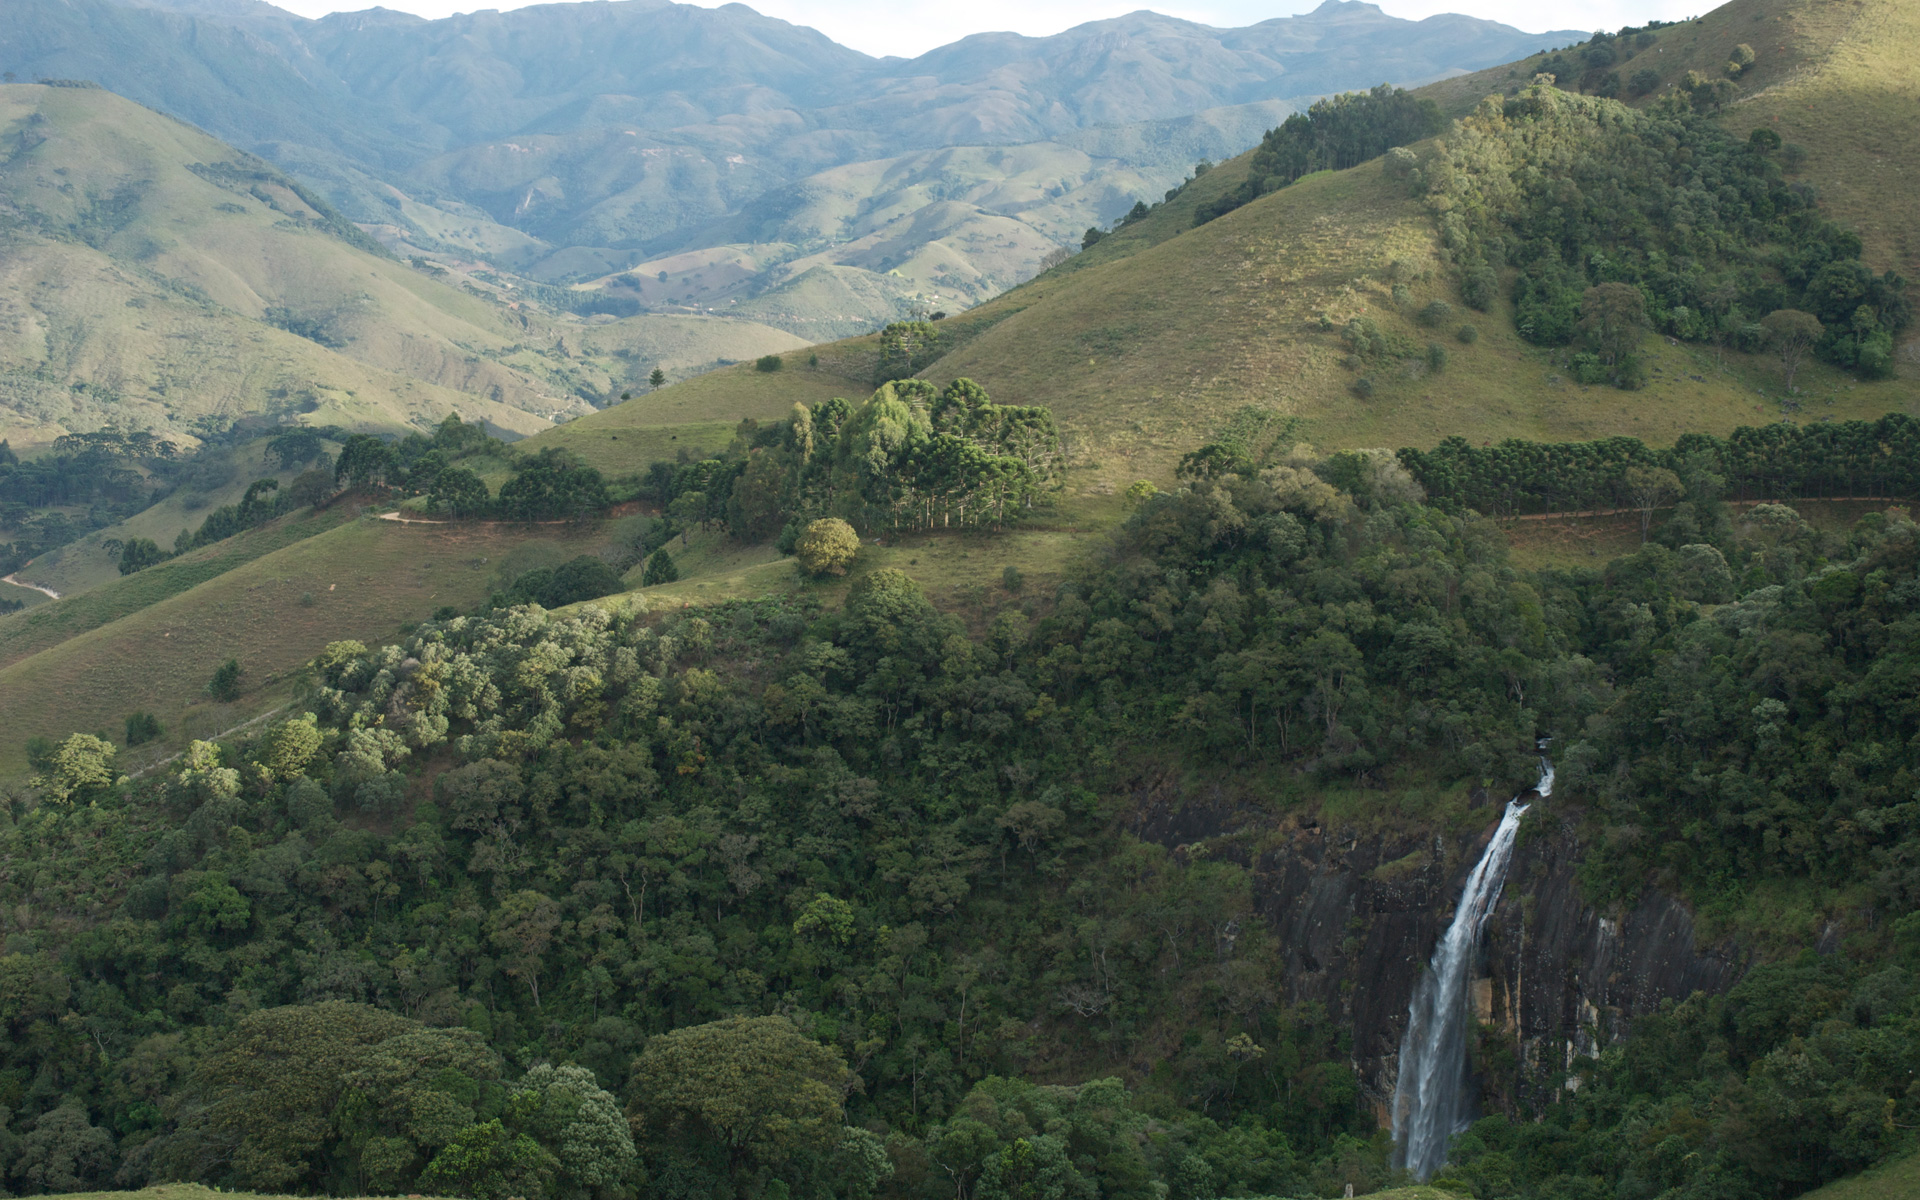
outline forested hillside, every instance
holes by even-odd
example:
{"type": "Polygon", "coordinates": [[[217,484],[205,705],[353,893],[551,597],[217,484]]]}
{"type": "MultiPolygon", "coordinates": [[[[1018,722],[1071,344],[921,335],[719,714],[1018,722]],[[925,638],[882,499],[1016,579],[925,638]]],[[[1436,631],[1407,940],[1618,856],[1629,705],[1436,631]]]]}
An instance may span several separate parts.
{"type": "MultiPolygon", "coordinates": [[[[270,168],[89,88],[13,86],[22,149],[0,167],[17,200],[16,258],[108,280],[85,315],[21,299],[12,342],[39,432],[115,405],[191,427],[179,355],[226,362],[302,424],[204,428],[201,448],[115,429],[0,458],[10,569],[66,551],[79,594],[0,618],[0,761],[28,766],[0,795],[0,1192],[37,1195],[188,1180],[248,1192],[524,1200],[1304,1200],[1407,1186],[1392,1143],[1411,997],[1456,945],[1463,1127],[1420,1200],[1787,1200],[1841,1179],[1897,1179],[1920,1126],[1920,739],[1920,422],[1903,251],[1831,195],[1819,153],[1739,114],[1786,90],[1841,86],[1864,59],[1802,53],[1803,0],[1741,0],[1704,20],[1604,33],[1480,78],[1476,97],[1384,87],[1311,105],[1252,150],[1079,237],[1083,251],[990,303],[671,382],[641,317],[561,312],[580,292],[383,258],[270,168]],[[497,406],[446,419],[431,388],[352,386],[386,357],[431,362],[497,406]],[[606,407],[509,447],[472,416],[544,412],[529,396],[606,407]],[[55,367],[116,348],[125,383],[74,388],[55,367]],[[93,146],[142,165],[152,186],[116,192],[93,146]],[[1511,877],[1481,873],[1506,835],[1511,877]]],[[[443,26],[381,13],[325,24],[333,70],[364,80],[443,26]]],[[[602,300],[718,294],[765,263],[746,255],[601,282],[602,300]]],[[[978,158],[886,168],[903,221],[983,187],[978,158]]],[[[500,65],[513,14],[474,14],[455,66],[500,65]]],[[[552,100],[536,81],[467,116],[491,136],[552,100]]],[[[663,19],[751,24],[757,53],[802,45],[750,13],[662,7],[663,19]]],[[[847,190],[748,213],[797,228],[845,210],[847,190]]],[[[993,74],[1014,50],[988,37],[923,66],[993,74]]],[[[875,215],[864,254],[904,253],[875,215]]],[[[386,76],[424,111],[429,78],[386,76]]]]}
{"type": "Polygon", "coordinates": [[[1376,787],[1382,817],[1406,788],[1522,787],[1540,736],[1555,736],[1567,811],[1592,814],[1588,885],[1600,898],[1667,881],[1740,928],[1787,895],[1876,913],[1849,923],[1852,954],[1760,968],[1728,998],[1684,1005],[1571,1073],[1585,1084],[1530,1120],[1481,1122],[1452,1169],[1484,1196],[1597,1195],[1645,1184],[1787,1195],[1904,1145],[1910,1033],[1905,846],[1920,530],[1898,512],[1826,539],[1780,505],[1732,518],[1705,482],[1689,494],[1692,522],[1605,571],[1528,575],[1509,568],[1490,524],[1433,509],[1390,455],[1276,452],[1144,504],[1099,564],[1042,604],[1011,604],[973,636],[896,571],[861,574],[843,612],[795,600],[682,612],[659,623],[525,608],[431,622],[389,649],[337,643],[314,661],[305,709],[245,740],[198,744],[164,772],[116,782],[111,745],[77,734],[51,755],[36,803],[7,811],[4,1093],[17,1186],[192,1177],[236,1187],[564,1195],[643,1189],[647,1195],[1017,1195],[1035,1178],[1070,1195],[1299,1195],[1389,1179],[1330,1014],[1291,1007],[1270,986],[1278,944],[1256,912],[1243,850],[1177,854],[1127,833],[1130,782],[1164,762],[1264,781],[1272,819],[1313,815],[1331,790],[1376,787]]]}

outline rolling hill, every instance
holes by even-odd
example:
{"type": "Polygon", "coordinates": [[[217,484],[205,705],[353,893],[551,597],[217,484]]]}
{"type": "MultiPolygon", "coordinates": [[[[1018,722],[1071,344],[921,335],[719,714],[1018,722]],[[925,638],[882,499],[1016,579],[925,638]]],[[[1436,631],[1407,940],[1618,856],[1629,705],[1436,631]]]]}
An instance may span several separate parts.
{"type": "Polygon", "coordinates": [[[172,119],[97,88],[0,85],[0,126],[10,147],[0,162],[0,207],[10,231],[0,255],[0,436],[25,445],[115,422],[185,437],[247,417],[295,418],[356,428],[391,428],[435,420],[456,409],[514,435],[530,433],[603,403],[627,376],[668,364],[678,375],[727,357],[791,348],[800,340],[764,327],[686,317],[640,317],[593,328],[604,359],[583,358],[572,349],[590,325],[473,284],[463,289],[395,260],[311,193],[266,164],[172,119]]]}
{"type": "Polygon", "coordinates": [[[178,749],[189,737],[206,737],[287,702],[293,674],[331,640],[354,639],[379,644],[442,605],[466,610],[482,602],[515,562],[527,567],[601,549],[605,530],[568,531],[504,526],[440,526],[324,516],[302,522],[297,514],[283,525],[258,530],[126,578],[0,620],[0,726],[11,733],[0,745],[0,776],[24,770],[24,739],[87,729],[117,735],[125,715],[137,710],[156,713],[167,733],[149,754],[178,749]],[[203,691],[213,669],[230,656],[245,670],[243,696],[231,704],[214,702],[203,691]]]}
{"type": "MultiPolygon", "coordinates": [[[[909,546],[887,559],[940,577],[936,590],[949,600],[998,578],[1002,558],[1045,576],[1068,566],[1080,535],[1119,518],[1124,488],[1143,477],[1170,486],[1178,456],[1214,435],[1233,412],[1250,403],[1299,420],[1294,435],[1323,447],[1430,446],[1454,434],[1482,444],[1508,437],[1587,439],[1623,433],[1664,445],[1685,431],[1723,431],[1782,418],[1777,368],[1762,357],[1649,338],[1647,386],[1630,392],[1572,382],[1560,352],[1527,344],[1515,333],[1504,297],[1485,314],[1468,311],[1442,258],[1432,214],[1377,162],[1310,177],[1197,227],[1197,211],[1238,187],[1249,169],[1245,156],[1219,165],[1168,201],[1042,277],[939,324],[945,351],[924,374],[936,382],[970,376],[1001,402],[1048,405],[1069,444],[1067,483],[1036,531],[967,551],[909,546]],[[1362,315],[1407,347],[1444,340],[1448,361],[1436,372],[1414,355],[1373,371],[1373,393],[1358,395],[1339,328],[1362,315]],[[1435,299],[1453,305],[1454,322],[1435,330],[1416,318],[1435,299]],[[1471,345],[1450,336],[1461,322],[1477,328],[1471,345]]],[[[778,372],[741,364],[682,380],[533,436],[526,448],[566,447],[611,476],[642,470],[652,461],[709,454],[728,444],[740,419],[779,420],[797,403],[866,395],[877,371],[877,340],[865,335],[786,354],[778,372]]],[[[1828,366],[1809,367],[1800,421],[1920,411],[1912,364],[1888,380],[1865,382],[1828,366]]],[[[790,566],[713,547],[693,553],[684,579],[657,599],[687,603],[791,587],[790,566]]],[[[1703,20],[1661,29],[1657,46],[1704,63],[1730,29],[1811,11],[1779,0],[1739,0],[1703,20]]],[[[1791,79],[1802,87],[1843,87],[1836,56],[1807,55],[1793,63],[1756,64],[1751,97],[1738,94],[1719,119],[1735,129],[1791,79]]],[[[923,157],[894,175],[902,215],[946,181],[989,191],[970,153],[923,157]]],[[[639,319],[572,324],[560,340],[576,362],[618,372],[642,361],[620,341],[639,319]]],[[[1443,80],[1427,93],[1457,113],[1471,91],[1506,91],[1543,59],[1491,71],[1477,81],[1443,80]]],[[[1598,544],[1540,531],[1530,555],[1587,554],[1598,544]]],[[[863,183],[807,198],[820,215],[847,214],[863,183]]],[[[749,267],[687,263],[718,296],[749,267]]],[[[1869,266],[1898,266],[1896,233],[1868,237],[1869,266]]],[[[1804,175],[1824,190],[1823,161],[1813,153],[1804,175]]],[[[1028,182],[1012,198],[1035,200],[1043,190],[1028,182]]],[[[1906,76],[1888,74],[1896,96],[1906,76]]]]}
{"type": "Polygon", "coordinates": [[[951,311],[1030,276],[1048,251],[1177,183],[1196,161],[1234,154],[1291,109],[1322,93],[1390,81],[1416,83],[1478,68],[1576,35],[1531,33],[1459,16],[1400,21],[1367,4],[1330,0],[1315,12],[1224,30],[1144,11],[1035,38],[990,33],[908,60],[871,58],[737,4],[715,10],[650,0],[473,13],[432,22],[382,9],[309,21],[265,4],[19,0],[0,36],[0,65],[25,78],[87,79],[204,127],[296,175],[403,256],[553,282],[589,280],[637,268],[674,277],[622,295],[657,312],[719,311],[818,340],[877,326],[937,294],[951,311]],[[901,174],[924,170],[926,151],[973,147],[963,172],[974,193],[917,223],[866,220],[869,210],[898,211],[901,174]],[[724,290],[688,277],[725,258],[735,267],[724,290]],[[1037,183],[1043,195],[1009,203],[989,193],[1029,191],[1037,183]],[[1021,147],[1004,165],[992,148],[1021,147]],[[860,218],[842,226],[849,201],[860,218]]]}
{"type": "MultiPolygon", "coordinates": [[[[1196,210],[1238,186],[1249,166],[1245,155],[1206,174],[1174,199],[1051,272],[942,324],[950,349],[922,374],[936,382],[973,377],[999,401],[1051,406],[1080,463],[1068,496],[1069,511],[1111,511],[1110,496],[1137,477],[1168,482],[1178,455],[1207,438],[1240,406],[1254,403],[1301,420],[1300,436],[1325,447],[1431,445],[1452,434],[1480,443],[1511,437],[1584,440],[1623,432],[1660,445],[1689,430],[1722,431],[1781,418],[1777,368],[1760,356],[1730,353],[1719,363],[1710,346],[1649,339],[1649,384],[1633,393],[1573,383],[1555,352],[1519,338],[1504,297],[1485,315],[1468,311],[1441,259],[1434,218],[1379,162],[1310,177],[1195,229],[1196,210]],[[1409,360],[1377,377],[1373,396],[1357,396],[1338,328],[1364,315],[1410,346],[1444,341],[1449,364],[1437,372],[1409,360]],[[1458,316],[1444,330],[1422,327],[1415,314],[1435,299],[1450,303],[1458,316]],[[1468,346],[1449,336],[1462,321],[1475,325],[1479,339],[1468,346]]],[[[1777,24],[1832,39],[1831,50],[1769,64],[1765,56],[1718,119],[1737,135],[1775,114],[1785,94],[1827,95],[1823,112],[1838,126],[1874,122],[1915,94],[1916,74],[1889,51],[1917,18],[1893,0],[1848,6],[1844,21],[1828,6],[1775,0],[1736,0],[1706,17],[1659,30],[1655,58],[1678,58],[1672,78],[1717,59],[1722,74],[1734,32],[1777,24]]],[[[1920,165],[1915,149],[1882,136],[1877,174],[1850,142],[1810,149],[1802,176],[1835,200],[1829,211],[1843,222],[1873,203],[1885,214],[1862,225],[1869,268],[1904,267],[1914,202],[1895,183],[1920,165]]],[[[1911,328],[1898,377],[1870,383],[1821,367],[1803,389],[1817,398],[1800,419],[1875,417],[1887,411],[1920,412],[1911,328]]],[[[648,401],[657,414],[685,411],[714,421],[777,415],[779,405],[760,382],[737,373],[701,380],[698,403],[680,409],[671,388],[648,401]]],[[[1471,108],[1470,95],[1507,92],[1544,60],[1536,58],[1426,90],[1455,113],[1471,108]]],[[[815,349],[852,389],[873,370],[875,344],[869,337],[815,349]]],[[[613,410],[545,436],[589,446],[606,430],[635,423],[640,411],[613,410]]]]}

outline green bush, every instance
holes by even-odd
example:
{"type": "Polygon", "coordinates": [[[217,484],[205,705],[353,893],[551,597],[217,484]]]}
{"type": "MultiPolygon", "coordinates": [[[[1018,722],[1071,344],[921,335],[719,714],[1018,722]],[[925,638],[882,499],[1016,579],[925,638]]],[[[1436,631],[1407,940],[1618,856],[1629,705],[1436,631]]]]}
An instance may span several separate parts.
{"type": "Polygon", "coordinates": [[[860,538],[848,523],[838,518],[825,518],[809,523],[796,542],[796,555],[803,571],[815,576],[844,575],[858,554],[860,538]]]}
{"type": "Polygon", "coordinates": [[[777,354],[769,354],[758,358],[755,362],[755,371],[767,373],[777,372],[783,369],[784,365],[783,358],[777,354]]]}
{"type": "Polygon", "coordinates": [[[129,747],[137,746],[156,740],[163,735],[162,725],[152,713],[139,711],[126,716],[124,724],[124,742],[129,747]]]}
{"type": "Polygon", "coordinates": [[[1460,326],[1456,334],[1457,340],[1464,344],[1470,345],[1475,343],[1479,336],[1478,328],[1470,323],[1460,326]]]}
{"type": "Polygon", "coordinates": [[[230,702],[238,699],[241,693],[239,681],[243,671],[236,659],[230,658],[218,667],[206,686],[205,691],[213,699],[220,702],[230,702]]]}
{"type": "Polygon", "coordinates": [[[1422,308],[1417,315],[1417,319],[1421,325],[1428,327],[1437,327],[1445,323],[1453,314],[1454,308],[1445,301],[1436,299],[1422,308]]]}

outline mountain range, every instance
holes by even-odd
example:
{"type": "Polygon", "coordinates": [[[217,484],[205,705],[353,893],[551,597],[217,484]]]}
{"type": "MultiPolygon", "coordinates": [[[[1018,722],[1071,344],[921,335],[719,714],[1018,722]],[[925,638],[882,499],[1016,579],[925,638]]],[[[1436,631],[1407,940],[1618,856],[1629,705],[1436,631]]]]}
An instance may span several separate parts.
{"type": "Polygon", "coordinates": [[[672,288],[639,289],[621,303],[705,313],[749,305],[761,318],[812,340],[862,331],[919,303],[965,308],[1032,274],[1044,254],[1179,182],[1195,161],[1233,155],[1314,96],[1387,82],[1413,85],[1464,73],[1585,36],[1574,31],[1534,34],[1459,15],[1402,21],[1358,0],[1330,0],[1312,13],[1223,30],[1142,10],[1040,38],[982,33],[911,59],[871,57],[736,3],[713,9],[653,0],[547,5],[429,20],[379,8],[309,20],[256,0],[14,0],[0,29],[0,67],[19,80],[83,79],[192,123],[287,170],[402,254],[549,282],[591,283],[629,268],[672,288]],[[906,175],[947,208],[903,222],[897,184],[906,175]],[[926,152],[954,147],[1023,147],[1005,160],[970,154],[957,174],[926,152]]]}

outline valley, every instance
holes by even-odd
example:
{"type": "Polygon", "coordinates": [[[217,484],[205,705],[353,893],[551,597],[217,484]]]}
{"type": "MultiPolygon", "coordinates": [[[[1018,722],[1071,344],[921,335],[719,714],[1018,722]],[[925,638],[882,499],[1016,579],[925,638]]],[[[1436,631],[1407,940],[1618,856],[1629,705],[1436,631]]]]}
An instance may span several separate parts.
{"type": "Polygon", "coordinates": [[[1464,17],[1400,23],[1361,3],[1224,31],[1143,13],[1037,40],[984,34],[910,62],[873,60],[746,9],[614,4],[424,21],[383,10],[304,22],[263,4],[32,4],[0,49],[112,87],[0,84],[0,601],[0,853],[0,1185],[18,1194],[461,1196],[475,1200],[1223,1200],[1862,1199],[1911,1191],[1920,1023],[1913,726],[1920,669],[1920,355],[1900,120],[1920,96],[1899,1],[1735,0],[1695,20],[1533,43],[1464,17]],[[142,105],[229,102],[229,144],[142,105]],[[1358,70],[1421,85],[1318,100],[1358,70]],[[49,48],[78,13],[93,23],[85,62],[49,48]],[[645,73],[612,52],[639,29],[660,42],[645,73]],[[477,106],[457,83],[484,68],[510,81],[477,106]],[[725,91],[765,88],[749,121],[725,91]]]}

